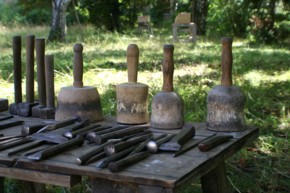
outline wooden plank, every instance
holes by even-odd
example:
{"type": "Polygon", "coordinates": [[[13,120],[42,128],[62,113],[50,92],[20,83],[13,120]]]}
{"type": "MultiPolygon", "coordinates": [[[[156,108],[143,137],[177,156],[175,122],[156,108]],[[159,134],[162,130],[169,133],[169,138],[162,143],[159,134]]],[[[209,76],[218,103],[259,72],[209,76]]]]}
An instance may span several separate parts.
{"type": "Polygon", "coordinates": [[[55,185],[67,187],[71,187],[80,182],[81,180],[81,176],[73,175],[68,175],[52,173],[35,171],[33,170],[29,170],[13,168],[0,168],[0,176],[4,177],[8,177],[20,180],[27,181],[42,183],[52,184],[55,185]]]}
{"type": "Polygon", "coordinates": [[[221,162],[218,166],[211,171],[205,175],[201,177],[201,179],[202,189],[203,193],[230,193],[232,192],[229,186],[228,181],[226,174],[225,163],[223,162],[221,162]]]}

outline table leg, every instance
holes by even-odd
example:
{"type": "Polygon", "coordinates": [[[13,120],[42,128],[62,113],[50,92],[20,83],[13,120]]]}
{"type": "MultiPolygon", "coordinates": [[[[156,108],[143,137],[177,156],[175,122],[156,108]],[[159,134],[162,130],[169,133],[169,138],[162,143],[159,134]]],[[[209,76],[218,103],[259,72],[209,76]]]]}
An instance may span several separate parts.
{"type": "Polygon", "coordinates": [[[31,182],[25,181],[19,181],[22,183],[20,183],[22,188],[22,192],[25,193],[46,193],[47,191],[46,192],[46,188],[45,184],[31,182]]]}
{"type": "Polygon", "coordinates": [[[107,180],[99,179],[95,179],[91,178],[90,180],[91,188],[91,193],[105,193],[103,192],[110,193],[177,193],[171,189],[167,189],[162,187],[153,186],[143,185],[134,184],[126,182],[115,182],[107,180]]]}
{"type": "Polygon", "coordinates": [[[203,193],[230,193],[232,192],[228,184],[228,180],[226,174],[226,170],[224,161],[218,165],[218,166],[208,173],[202,177],[201,176],[201,181],[202,189],[203,193]]]}
{"type": "Polygon", "coordinates": [[[0,177],[0,193],[4,193],[4,177],[0,177]]]}

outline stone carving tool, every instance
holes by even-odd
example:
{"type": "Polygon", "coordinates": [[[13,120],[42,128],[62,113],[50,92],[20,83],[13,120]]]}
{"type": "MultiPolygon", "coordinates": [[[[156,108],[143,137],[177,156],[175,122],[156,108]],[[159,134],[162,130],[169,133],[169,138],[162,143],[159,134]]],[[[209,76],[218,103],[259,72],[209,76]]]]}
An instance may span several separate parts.
{"type": "Polygon", "coordinates": [[[33,35],[30,35],[26,36],[26,102],[22,102],[17,104],[17,113],[19,116],[26,117],[32,116],[32,108],[38,104],[38,103],[34,101],[34,52],[35,36],[33,35]]]}
{"type": "Polygon", "coordinates": [[[21,71],[22,73],[21,66],[21,36],[14,36],[13,39],[13,63],[14,69],[13,67],[14,83],[14,103],[10,104],[9,109],[9,113],[13,115],[17,115],[17,104],[22,102],[22,88],[21,71]]]}
{"type": "Polygon", "coordinates": [[[72,148],[78,146],[82,146],[84,140],[82,137],[78,137],[73,139],[72,139],[64,143],[56,145],[54,145],[43,150],[35,153],[33,154],[27,155],[27,159],[36,160],[42,160],[52,156],[58,155],[57,154],[67,150],[70,148],[72,148]]]}
{"type": "Polygon", "coordinates": [[[229,140],[234,137],[231,135],[222,135],[218,136],[213,136],[207,139],[202,142],[199,143],[198,148],[200,151],[204,152],[209,150],[229,140]]]}
{"type": "Polygon", "coordinates": [[[12,121],[4,123],[0,123],[0,130],[15,126],[21,125],[24,121],[20,120],[16,121],[12,121]]]}
{"type": "Polygon", "coordinates": [[[99,145],[109,140],[110,139],[118,138],[134,134],[139,133],[144,131],[149,128],[146,126],[134,126],[136,127],[131,127],[117,131],[100,135],[96,135],[95,141],[97,145],[99,145]]]}
{"type": "Polygon", "coordinates": [[[169,141],[160,145],[159,148],[159,150],[166,151],[180,151],[182,147],[186,142],[194,137],[195,133],[195,129],[193,125],[189,125],[188,127],[185,127],[176,135],[169,141]]]}
{"type": "Polygon", "coordinates": [[[176,157],[197,146],[198,146],[198,144],[215,135],[216,135],[215,133],[205,138],[201,139],[194,138],[194,139],[190,141],[183,145],[182,149],[179,151],[173,154],[173,157],[176,157]]]}
{"type": "Polygon", "coordinates": [[[75,137],[77,136],[81,136],[85,137],[92,131],[101,131],[109,128],[112,126],[105,125],[103,126],[99,124],[95,123],[93,123],[78,130],[65,132],[63,135],[68,138],[70,139],[75,137]]]}
{"type": "Polygon", "coordinates": [[[45,75],[46,93],[46,107],[40,109],[39,113],[39,117],[43,119],[54,119],[55,115],[55,99],[54,80],[54,56],[52,55],[45,55],[45,75]]]}
{"type": "Polygon", "coordinates": [[[129,166],[130,166],[135,163],[148,157],[151,154],[147,151],[143,151],[143,152],[136,153],[132,155],[130,155],[122,159],[115,162],[110,162],[108,166],[109,170],[112,172],[118,172],[129,166]]]}
{"type": "Polygon", "coordinates": [[[73,49],[74,51],[74,64],[73,71],[74,79],[73,86],[63,87],[60,92],[57,99],[57,105],[55,117],[56,121],[61,121],[66,119],[74,115],[78,115],[83,119],[88,119],[92,122],[95,122],[103,120],[103,114],[101,106],[100,97],[98,92],[95,87],[87,86],[83,86],[83,58],[82,54],[83,48],[82,44],[75,44],[73,49]]]}
{"type": "Polygon", "coordinates": [[[148,85],[137,82],[137,78],[139,58],[139,47],[135,44],[130,44],[127,49],[127,64],[128,78],[128,82],[116,85],[117,109],[117,122],[125,124],[142,124],[147,123],[149,119],[148,116],[148,85]]]}
{"type": "Polygon", "coordinates": [[[183,107],[184,106],[182,98],[174,91],[173,84],[173,73],[174,69],[173,60],[173,55],[174,45],[164,45],[163,48],[164,53],[163,62],[163,84],[162,91],[158,93],[153,97],[151,107],[151,125],[153,128],[164,129],[178,129],[182,128],[184,124],[184,120],[183,107]]]}
{"type": "Polygon", "coordinates": [[[110,162],[111,162],[121,159],[125,157],[132,151],[137,147],[135,146],[131,146],[133,147],[128,148],[125,150],[115,154],[111,156],[106,158],[100,162],[98,163],[96,167],[99,168],[106,168],[110,162]]]}
{"type": "Polygon", "coordinates": [[[245,129],[244,108],[246,98],[244,94],[240,88],[232,85],[232,61],[233,63],[232,54],[232,38],[226,37],[221,39],[222,45],[222,70],[221,85],[215,87],[208,93],[207,100],[207,114],[206,125],[207,129],[217,131],[240,131],[245,129]]]}
{"type": "Polygon", "coordinates": [[[32,110],[32,116],[35,117],[40,117],[40,109],[46,107],[46,92],[45,73],[45,39],[43,38],[36,38],[35,41],[36,54],[37,72],[38,95],[39,99],[38,98],[39,104],[33,107],[32,110]]]}
{"type": "Polygon", "coordinates": [[[1,121],[13,118],[15,116],[11,115],[6,115],[8,116],[2,116],[0,117],[0,121],[1,121]]]}
{"type": "Polygon", "coordinates": [[[166,136],[155,141],[156,140],[149,141],[146,146],[147,150],[151,153],[155,153],[158,152],[159,146],[162,144],[167,142],[173,138],[175,136],[172,134],[167,134],[166,136]]]}
{"type": "Polygon", "coordinates": [[[122,141],[116,144],[110,144],[104,147],[107,157],[108,156],[115,154],[124,150],[132,146],[138,145],[139,144],[143,142],[152,136],[151,132],[150,134],[146,134],[141,136],[136,137],[133,139],[126,141],[122,141]]]}

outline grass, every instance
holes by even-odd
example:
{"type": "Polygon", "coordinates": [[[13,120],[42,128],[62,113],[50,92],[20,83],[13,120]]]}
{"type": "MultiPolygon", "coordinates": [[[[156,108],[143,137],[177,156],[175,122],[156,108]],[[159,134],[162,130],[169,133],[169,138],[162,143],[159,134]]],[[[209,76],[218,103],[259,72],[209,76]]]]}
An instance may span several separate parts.
{"type": "MultiPolygon", "coordinates": [[[[61,87],[72,85],[72,65],[73,53],[72,48],[75,43],[80,42],[84,44],[84,85],[96,86],[101,96],[101,101],[105,115],[115,115],[116,104],[115,97],[115,85],[127,81],[126,66],[126,49],[129,43],[136,43],[140,50],[140,60],[138,81],[149,85],[150,100],[161,89],[162,83],[161,63],[163,55],[162,44],[174,44],[174,62],[175,66],[174,79],[175,91],[181,95],[185,103],[185,121],[206,121],[206,97],[208,92],[220,82],[220,67],[221,49],[220,38],[210,40],[205,37],[199,37],[196,44],[180,42],[173,42],[170,29],[155,29],[153,38],[149,38],[145,33],[140,36],[136,35],[135,31],[128,31],[124,33],[110,33],[98,30],[89,25],[81,28],[69,27],[67,37],[67,43],[50,43],[46,45],[46,53],[55,55],[55,85],[56,97],[61,87]]],[[[259,45],[251,46],[244,40],[234,39],[233,48],[233,70],[234,84],[240,87],[245,93],[247,97],[247,103],[245,109],[245,114],[248,124],[258,126],[260,130],[260,137],[252,144],[244,148],[238,153],[227,161],[228,177],[235,192],[248,193],[285,193],[290,191],[290,169],[289,165],[290,155],[289,151],[290,143],[289,135],[290,125],[290,71],[289,67],[290,59],[289,47],[274,45],[259,45]]],[[[12,36],[18,34],[24,36],[30,34],[34,34],[38,37],[47,37],[49,29],[44,26],[17,26],[13,28],[0,27],[0,88],[1,98],[8,98],[11,103],[15,100],[13,95],[12,36]]],[[[85,180],[83,184],[65,192],[86,192],[87,184],[85,180]]],[[[200,192],[200,187],[197,182],[188,187],[184,192],[200,192]]],[[[65,190],[55,187],[49,187],[49,192],[60,192],[65,190]]],[[[25,49],[23,44],[23,65],[25,62],[25,49]]],[[[25,69],[23,69],[23,84],[25,81],[25,69]]],[[[18,185],[14,183],[14,188],[18,185]]]]}

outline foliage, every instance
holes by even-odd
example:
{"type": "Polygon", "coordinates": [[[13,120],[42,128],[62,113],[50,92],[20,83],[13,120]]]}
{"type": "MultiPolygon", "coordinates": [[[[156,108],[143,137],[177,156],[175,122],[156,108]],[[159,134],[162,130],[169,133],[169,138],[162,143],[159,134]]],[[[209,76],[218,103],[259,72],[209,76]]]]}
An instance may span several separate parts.
{"type": "Polygon", "coordinates": [[[25,19],[20,13],[21,10],[20,7],[16,6],[16,4],[14,3],[10,3],[4,4],[6,3],[0,3],[0,22],[2,25],[11,26],[16,24],[21,23],[25,21],[25,19]]]}
{"type": "MultiPolygon", "coordinates": [[[[290,91],[289,49],[279,44],[250,46],[246,40],[234,39],[233,48],[233,72],[234,84],[241,87],[247,98],[245,113],[248,124],[258,126],[260,130],[260,137],[252,144],[244,148],[226,162],[228,169],[228,177],[233,188],[238,192],[286,193],[290,191],[289,182],[289,165],[290,155],[289,151],[290,111],[289,95],[290,91]]],[[[140,50],[140,59],[138,81],[149,85],[149,101],[161,89],[162,81],[161,67],[162,57],[162,45],[166,43],[173,43],[170,28],[155,28],[155,38],[148,38],[147,34],[137,36],[129,30],[124,33],[112,33],[89,26],[81,26],[85,37],[82,41],[84,48],[84,84],[96,87],[100,93],[103,110],[106,116],[115,115],[116,104],[115,93],[115,85],[127,81],[126,62],[126,49],[129,43],[136,43],[140,50]]],[[[221,47],[219,38],[210,40],[200,35],[197,44],[174,42],[174,62],[175,66],[174,77],[175,91],[181,95],[185,102],[185,115],[186,121],[196,122],[205,121],[206,115],[206,95],[214,86],[219,84],[221,47]]],[[[12,51],[11,47],[13,34],[20,34],[24,36],[33,33],[38,37],[48,33],[48,27],[36,27],[18,26],[18,28],[1,27],[0,36],[1,53],[0,57],[1,67],[0,71],[1,97],[6,98],[13,102],[13,82],[12,51]]],[[[66,43],[50,43],[46,45],[46,53],[53,54],[55,58],[55,89],[57,97],[60,88],[72,84],[72,65],[73,53],[72,48],[74,43],[79,41],[79,27],[69,26],[66,43]]],[[[84,180],[81,185],[70,190],[70,192],[87,192],[88,182],[84,180]]],[[[184,192],[200,192],[200,186],[198,181],[188,187],[184,192]]],[[[19,190],[18,184],[10,180],[7,192],[15,193],[19,190]]],[[[49,187],[50,192],[61,192],[60,188],[49,187]]],[[[23,45],[23,57],[25,54],[25,50],[23,45]]],[[[25,80],[24,68],[22,76],[25,80]]]]}

